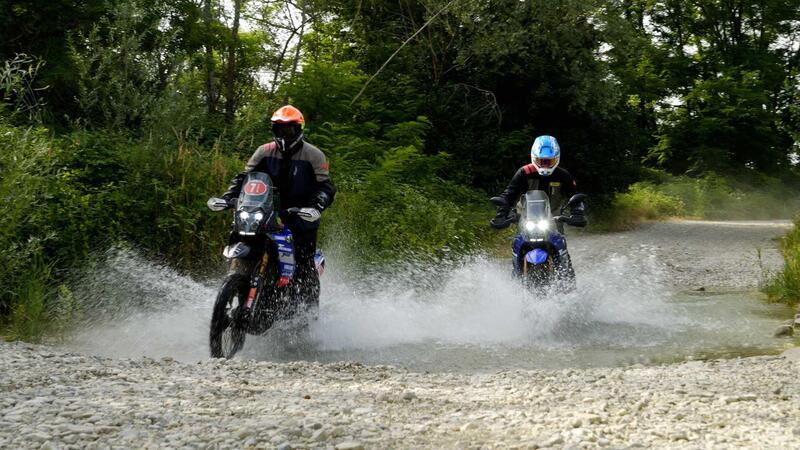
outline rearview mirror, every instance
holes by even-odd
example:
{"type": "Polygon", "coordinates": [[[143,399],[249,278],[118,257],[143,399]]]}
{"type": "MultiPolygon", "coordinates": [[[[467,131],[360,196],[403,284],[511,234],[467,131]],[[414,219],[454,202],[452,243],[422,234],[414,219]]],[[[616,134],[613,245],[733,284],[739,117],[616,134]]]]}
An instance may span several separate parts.
{"type": "Polygon", "coordinates": [[[572,196],[567,203],[567,207],[573,207],[586,200],[589,197],[585,194],[579,193],[572,196]]]}
{"type": "Polygon", "coordinates": [[[215,211],[222,211],[228,208],[228,203],[226,200],[219,198],[215,198],[211,197],[207,202],[207,206],[210,210],[215,211]]]}

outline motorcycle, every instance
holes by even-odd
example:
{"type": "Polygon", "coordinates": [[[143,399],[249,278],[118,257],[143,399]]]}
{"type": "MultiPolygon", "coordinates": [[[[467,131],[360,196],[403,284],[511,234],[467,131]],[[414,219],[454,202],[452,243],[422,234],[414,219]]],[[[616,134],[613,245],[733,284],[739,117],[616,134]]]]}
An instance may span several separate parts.
{"type": "MultiPolygon", "coordinates": [[[[223,254],[229,261],[230,269],[218,293],[213,308],[210,331],[210,356],[217,358],[232,358],[244,345],[246,334],[257,335],[265,333],[278,321],[289,319],[316,306],[304,304],[303,299],[299,299],[295,272],[294,244],[291,231],[281,221],[275,207],[274,185],[268,174],[259,172],[249,172],[243,182],[240,196],[232,202],[218,198],[209,199],[207,205],[213,212],[234,208],[233,231],[230,244],[224,248],[223,254]]],[[[321,275],[324,270],[325,258],[318,249],[314,257],[317,272],[321,275]]],[[[300,214],[300,208],[290,208],[284,212],[289,215],[300,214]]]]}
{"type": "MultiPolygon", "coordinates": [[[[575,273],[567,249],[567,243],[564,234],[564,223],[569,221],[569,217],[564,215],[566,211],[583,202],[588,197],[584,194],[576,194],[562,207],[558,216],[552,216],[549,196],[546,192],[539,190],[530,190],[521,197],[515,212],[512,210],[512,220],[518,221],[518,232],[512,242],[512,254],[513,274],[522,280],[525,285],[534,290],[543,289],[553,285],[564,290],[572,290],[575,286],[575,273]]],[[[490,200],[496,207],[508,207],[506,201],[501,197],[495,197],[490,200]]]]}

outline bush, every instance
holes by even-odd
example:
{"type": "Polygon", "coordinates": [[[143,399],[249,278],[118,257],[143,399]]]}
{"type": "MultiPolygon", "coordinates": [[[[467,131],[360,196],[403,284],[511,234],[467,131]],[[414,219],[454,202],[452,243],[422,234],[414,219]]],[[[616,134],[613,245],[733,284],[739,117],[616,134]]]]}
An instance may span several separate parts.
{"type": "Polygon", "coordinates": [[[0,317],[6,316],[9,336],[28,339],[42,331],[65,288],[62,284],[68,272],[86,261],[90,254],[122,240],[134,242],[137,248],[166,259],[180,268],[195,270],[208,267],[227,238],[229,216],[208,212],[204,205],[208,197],[224,190],[231,173],[241,170],[242,162],[238,157],[223,155],[217,147],[207,150],[189,142],[167,147],[129,138],[124,134],[101,131],[79,131],[57,138],[44,128],[22,128],[0,124],[0,197],[4,205],[0,221],[0,317]]]}
{"type": "Polygon", "coordinates": [[[609,207],[599,207],[599,213],[592,214],[592,229],[598,229],[623,230],[628,229],[645,220],[656,220],[683,215],[685,210],[684,202],[680,199],[660,191],[656,185],[648,182],[639,182],[630,186],[627,192],[616,194],[611,201],[609,207]]]}

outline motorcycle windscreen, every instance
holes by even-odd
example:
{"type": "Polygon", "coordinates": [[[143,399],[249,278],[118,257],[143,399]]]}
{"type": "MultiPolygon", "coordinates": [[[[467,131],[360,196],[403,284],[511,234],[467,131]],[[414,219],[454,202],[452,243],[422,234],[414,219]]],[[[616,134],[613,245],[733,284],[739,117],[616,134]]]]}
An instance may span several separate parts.
{"type": "Polygon", "coordinates": [[[236,225],[238,231],[242,234],[255,234],[259,227],[264,223],[270,220],[273,213],[273,184],[271,178],[266,173],[258,172],[249,172],[243,183],[237,206],[236,225]]]}
{"type": "Polygon", "coordinates": [[[542,237],[550,227],[550,223],[552,218],[549,198],[546,192],[538,190],[530,190],[521,198],[520,203],[521,216],[520,221],[520,230],[523,235],[534,237],[542,237]]]}
{"type": "Polygon", "coordinates": [[[543,191],[537,190],[527,191],[524,197],[525,204],[524,217],[529,220],[549,220],[551,217],[550,203],[548,195],[543,191]]]}

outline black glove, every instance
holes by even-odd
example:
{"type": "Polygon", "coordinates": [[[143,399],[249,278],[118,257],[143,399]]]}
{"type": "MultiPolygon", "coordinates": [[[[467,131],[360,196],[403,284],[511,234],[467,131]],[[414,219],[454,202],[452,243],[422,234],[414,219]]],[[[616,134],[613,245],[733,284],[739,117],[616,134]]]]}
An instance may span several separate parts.
{"type": "Polygon", "coordinates": [[[582,214],[574,214],[567,218],[566,223],[571,226],[578,227],[584,227],[587,225],[587,221],[586,217],[582,214]]]}
{"type": "Polygon", "coordinates": [[[585,215],[586,205],[582,202],[577,205],[571,208],[570,215],[565,222],[570,226],[579,227],[585,227],[587,224],[587,220],[585,215]]]}
{"type": "Polygon", "coordinates": [[[505,208],[506,209],[498,209],[496,216],[490,221],[490,226],[495,229],[502,229],[506,228],[511,225],[514,221],[509,209],[505,208]]]}
{"type": "Polygon", "coordinates": [[[497,214],[490,222],[490,226],[495,229],[503,229],[508,227],[516,220],[515,215],[512,215],[510,206],[505,198],[501,196],[490,198],[490,202],[496,207],[497,214]]]}
{"type": "Polygon", "coordinates": [[[233,178],[231,179],[231,183],[227,190],[221,197],[230,203],[237,199],[241,191],[242,184],[247,174],[243,172],[238,174],[233,178]]]}

